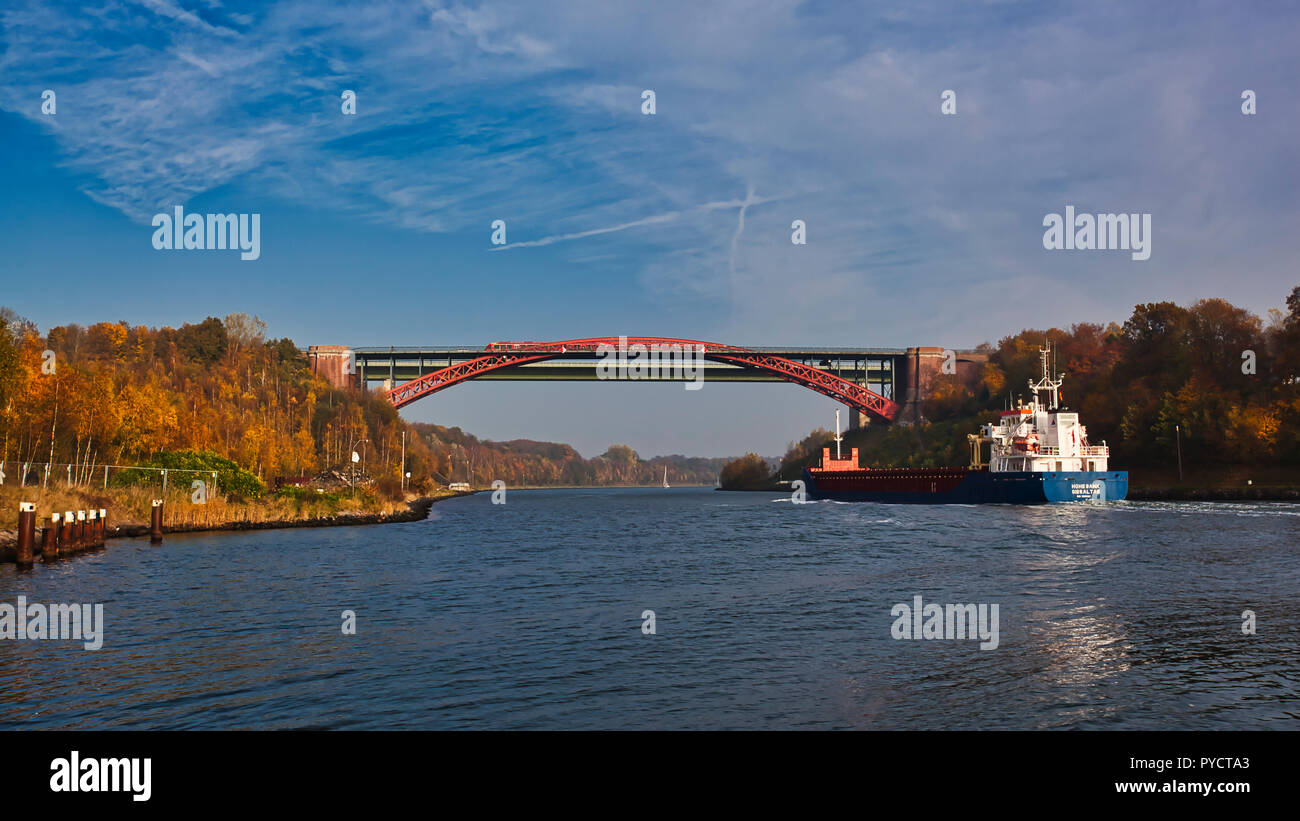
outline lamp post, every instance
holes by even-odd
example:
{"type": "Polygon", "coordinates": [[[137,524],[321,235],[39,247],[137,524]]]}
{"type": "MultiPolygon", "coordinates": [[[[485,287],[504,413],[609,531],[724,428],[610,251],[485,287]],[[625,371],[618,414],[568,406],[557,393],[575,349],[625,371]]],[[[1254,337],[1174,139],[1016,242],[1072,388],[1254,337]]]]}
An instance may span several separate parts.
{"type": "Polygon", "coordinates": [[[349,446],[349,450],[351,462],[350,475],[351,475],[350,486],[355,485],[355,465],[359,458],[354,449],[356,445],[369,441],[365,438],[354,439],[349,446]]]}

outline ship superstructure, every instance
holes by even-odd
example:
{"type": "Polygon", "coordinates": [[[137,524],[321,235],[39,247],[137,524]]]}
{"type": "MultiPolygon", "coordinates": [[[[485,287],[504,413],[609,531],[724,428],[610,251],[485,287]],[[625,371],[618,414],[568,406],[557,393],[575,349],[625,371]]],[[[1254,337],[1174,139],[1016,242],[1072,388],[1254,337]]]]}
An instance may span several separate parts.
{"type": "Polygon", "coordinates": [[[972,468],[985,467],[981,458],[984,444],[988,443],[990,452],[987,467],[991,472],[1024,472],[1071,471],[1104,472],[1108,470],[1109,449],[1104,441],[1099,445],[1090,444],[1085,426],[1080,423],[1078,414],[1059,407],[1062,375],[1050,376],[1048,368],[1050,349],[1041,348],[1042,378],[1037,382],[1030,380],[1029,385],[1033,398],[1028,404],[1022,403],[1015,409],[1003,411],[997,423],[982,426],[980,435],[967,436],[972,444],[972,468]]]}

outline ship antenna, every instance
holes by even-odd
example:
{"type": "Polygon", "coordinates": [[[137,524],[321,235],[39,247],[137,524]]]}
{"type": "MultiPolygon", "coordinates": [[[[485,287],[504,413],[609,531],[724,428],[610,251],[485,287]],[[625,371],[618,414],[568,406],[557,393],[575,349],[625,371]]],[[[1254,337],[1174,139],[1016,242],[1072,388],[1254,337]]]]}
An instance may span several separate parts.
{"type": "Polygon", "coordinates": [[[841,453],[840,444],[842,440],[840,433],[840,411],[837,407],[836,411],[835,440],[836,444],[836,457],[837,461],[841,459],[841,453]]]}

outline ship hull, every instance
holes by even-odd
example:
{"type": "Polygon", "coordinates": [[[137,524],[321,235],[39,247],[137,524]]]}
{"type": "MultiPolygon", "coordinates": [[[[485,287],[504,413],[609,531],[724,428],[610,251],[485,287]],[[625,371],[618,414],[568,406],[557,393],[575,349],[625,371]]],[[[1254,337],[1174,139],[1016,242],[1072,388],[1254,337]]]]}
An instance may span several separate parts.
{"type": "Polygon", "coordinates": [[[919,469],[852,470],[842,471],[803,470],[804,481],[809,498],[843,501],[912,504],[1038,504],[1080,501],[1116,501],[1125,499],[1128,489],[1128,471],[993,472],[960,468],[919,469]]]}

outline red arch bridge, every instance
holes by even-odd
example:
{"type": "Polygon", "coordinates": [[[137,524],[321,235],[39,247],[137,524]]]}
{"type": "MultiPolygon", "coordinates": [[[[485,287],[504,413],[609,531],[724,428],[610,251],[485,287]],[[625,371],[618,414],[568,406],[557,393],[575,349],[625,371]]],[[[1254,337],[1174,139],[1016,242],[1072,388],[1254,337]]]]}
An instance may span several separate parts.
{"type": "MultiPolygon", "coordinates": [[[[681,352],[688,351],[705,382],[791,382],[821,393],[849,407],[852,427],[871,421],[892,422],[919,413],[919,404],[928,394],[932,380],[943,371],[948,349],[933,347],[881,348],[781,347],[744,347],[694,340],[654,337],[602,337],[548,342],[497,342],[484,346],[362,347],[321,345],[308,348],[312,370],[337,385],[369,389],[372,383],[381,383],[393,405],[399,408],[469,380],[580,381],[609,378],[610,364],[634,364],[655,350],[661,366],[639,381],[689,381],[700,377],[671,366],[681,352]]],[[[978,351],[952,350],[959,374],[982,365],[986,355],[978,351]]]]}

